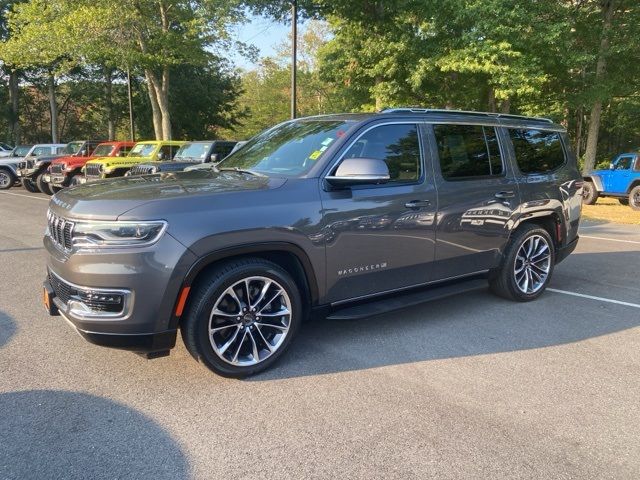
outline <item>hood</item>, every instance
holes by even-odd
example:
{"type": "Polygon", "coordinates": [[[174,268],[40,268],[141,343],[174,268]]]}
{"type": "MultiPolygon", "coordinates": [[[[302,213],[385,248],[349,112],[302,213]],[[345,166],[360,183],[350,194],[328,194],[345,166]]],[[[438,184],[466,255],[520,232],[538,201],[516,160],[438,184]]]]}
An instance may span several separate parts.
{"type": "Polygon", "coordinates": [[[102,157],[92,158],[92,163],[102,163],[106,166],[110,166],[124,164],[139,163],[144,162],[146,163],[151,161],[151,157],[144,157],[132,156],[120,157],[115,156],[111,157],[102,157]]]}
{"type": "Polygon", "coordinates": [[[52,161],[62,157],[59,155],[44,155],[46,156],[41,156],[35,157],[34,161],[44,163],[49,163],[52,161]]]}
{"type": "Polygon", "coordinates": [[[173,160],[169,161],[165,161],[145,162],[144,165],[153,166],[157,167],[160,172],[178,171],[182,170],[186,167],[192,165],[200,163],[195,161],[178,161],[173,160]]]}
{"type": "Polygon", "coordinates": [[[287,180],[276,178],[254,176],[237,172],[218,172],[203,170],[188,172],[162,173],[144,176],[121,177],[86,184],[60,191],[51,200],[50,207],[56,213],[65,217],[114,220],[129,210],[151,202],[173,202],[197,196],[202,197],[210,197],[227,194],[245,193],[252,191],[274,189],[283,185],[287,180]]]}
{"type": "Polygon", "coordinates": [[[92,157],[82,157],[71,155],[62,156],[52,157],[51,163],[57,163],[55,164],[63,163],[72,164],[83,163],[92,158],[92,157]]]}

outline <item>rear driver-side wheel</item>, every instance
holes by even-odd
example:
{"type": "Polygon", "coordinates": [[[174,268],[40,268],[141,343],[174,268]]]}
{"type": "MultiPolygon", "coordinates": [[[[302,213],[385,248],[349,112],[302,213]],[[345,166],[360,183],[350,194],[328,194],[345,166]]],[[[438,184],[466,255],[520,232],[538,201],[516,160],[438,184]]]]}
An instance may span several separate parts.
{"type": "Polygon", "coordinates": [[[582,194],[583,204],[591,205],[595,204],[597,200],[599,195],[592,181],[584,181],[582,194]]]}
{"type": "Polygon", "coordinates": [[[201,279],[190,296],[188,308],[180,329],[184,342],[192,356],[218,374],[229,377],[242,378],[259,372],[269,367],[284,353],[298,330],[303,311],[299,289],[289,274],[276,264],[262,259],[250,258],[224,263],[201,279]]]}
{"type": "Polygon", "coordinates": [[[489,283],[491,290],[498,295],[508,299],[519,301],[530,301],[536,299],[544,292],[551,278],[555,262],[555,248],[549,233],[544,229],[535,225],[525,225],[517,230],[513,235],[505,251],[501,267],[491,275],[489,283]]]}
{"type": "Polygon", "coordinates": [[[634,210],[640,210],[640,185],[638,185],[633,188],[632,189],[629,194],[629,206],[634,210]]]}
{"type": "Polygon", "coordinates": [[[10,169],[0,168],[0,190],[5,190],[11,188],[14,184],[16,180],[16,177],[10,169]]]}

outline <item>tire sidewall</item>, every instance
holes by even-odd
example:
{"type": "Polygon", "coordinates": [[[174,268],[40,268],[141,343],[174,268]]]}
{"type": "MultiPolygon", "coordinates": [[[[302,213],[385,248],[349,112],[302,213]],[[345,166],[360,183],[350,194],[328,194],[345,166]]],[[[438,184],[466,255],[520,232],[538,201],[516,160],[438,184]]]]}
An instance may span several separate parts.
{"type": "Polygon", "coordinates": [[[15,184],[16,178],[16,177],[11,171],[4,168],[0,168],[0,175],[8,177],[8,184],[4,186],[0,184],[0,190],[5,190],[9,189],[15,184]]]}
{"type": "Polygon", "coordinates": [[[547,287],[553,274],[556,258],[556,251],[554,243],[548,232],[542,228],[530,228],[519,233],[516,238],[506,257],[504,267],[506,270],[502,273],[507,276],[507,284],[513,296],[516,300],[525,302],[535,300],[543,294],[547,287]],[[518,288],[514,274],[515,262],[518,251],[526,240],[532,236],[537,235],[544,237],[548,244],[551,251],[550,264],[550,269],[544,284],[537,292],[529,294],[523,292],[518,288]]]}
{"type": "Polygon", "coordinates": [[[43,193],[47,195],[53,195],[53,193],[50,188],[48,184],[44,180],[44,173],[42,173],[37,176],[36,180],[36,184],[39,190],[43,193]]]}
{"type": "Polygon", "coordinates": [[[32,193],[36,193],[40,192],[40,191],[36,183],[32,180],[28,178],[24,178],[22,181],[23,188],[29,192],[32,193]]]}
{"type": "Polygon", "coordinates": [[[593,183],[589,181],[585,181],[583,185],[584,192],[583,193],[583,203],[589,205],[593,205],[597,200],[598,194],[593,183]]]}
{"type": "Polygon", "coordinates": [[[300,326],[302,318],[302,302],[300,293],[298,288],[289,275],[277,268],[262,268],[257,265],[243,265],[227,275],[222,276],[206,287],[205,298],[196,308],[194,312],[194,325],[196,336],[195,341],[199,355],[201,361],[211,369],[222,376],[241,378],[251,375],[268,368],[274,363],[285,353],[296,334],[300,326]],[[220,295],[230,286],[241,280],[251,276],[260,276],[269,278],[278,282],[286,291],[291,302],[292,313],[289,330],[287,336],[276,352],[259,364],[243,367],[230,365],[218,357],[210,343],[208,329],[209,315],[220,295]]]}
{"type": "Polygon", "coordinates": [[[631,190],[629,194],[628,203],[628,204],[633,210],[640,211],[640,201],[636,202],[634,199],[635,196],[640,196],[640,185],[638,185],[631,189],[631,190]]]}

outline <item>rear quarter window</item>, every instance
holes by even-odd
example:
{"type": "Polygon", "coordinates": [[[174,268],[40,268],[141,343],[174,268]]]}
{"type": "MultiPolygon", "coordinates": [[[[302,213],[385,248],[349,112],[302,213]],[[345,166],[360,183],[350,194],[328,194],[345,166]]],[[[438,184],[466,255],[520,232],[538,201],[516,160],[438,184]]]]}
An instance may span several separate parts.
{"type": "Polygon", "coordinates": [[[513,146],[518,167],[521,172],[525,174],[534,174],[547,173],[555,170],[565,164],[565,154],[559,133],[535,129],[508,129],[513,146]]]}

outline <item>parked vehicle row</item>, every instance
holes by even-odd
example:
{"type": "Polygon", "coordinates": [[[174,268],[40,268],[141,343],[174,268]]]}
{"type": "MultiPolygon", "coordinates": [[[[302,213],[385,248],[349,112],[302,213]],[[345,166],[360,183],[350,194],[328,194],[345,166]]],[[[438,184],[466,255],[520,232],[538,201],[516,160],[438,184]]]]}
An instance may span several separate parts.
{"type": "MultiPolygon", "coordinates": [[[[299,329],[303,318],[313,314],[339,319],[363,318],[441,297],[487,287],[502,297],[521,302],[537,299],[549,284],[555,265],[576,249],[581,211],[583,181],[564,128],[546,119],[497,114],[400,108],[373,114],[324,115],[284,122],[257,136],[210,169],[141,176],[127,176],[60,191],[51,199],[44,242],[48,255],[43,301],[50,315],[62,314],[85,339],[96,344],[133,351],[151,358],[167,355],[175,345],[178,330],[192,356],[220,375],[242,377],[264,370],[284,354],[299,329]]],[[[120,158],[109,157],[96,161],[99,175],[112,175],[120,167],[120,158]]],[[[204,145],[182,145],[186,157],[206,155],[204,145]]],[[[144,142],[135,155],[167,145],[144,142]]],[[[166,162],[152,163],[148,166],[161,170],[166,162]]]]}
{"type": "Polygon", "coordinates": [[[84,140],[61,144],[41,144],[14,148],[11,155],[0,159],[0,189],[11,188],[19,179],[26,190],[33,192],[39,191],[51,195],[64,188],[88,182],[115,177],[179,171],[191,166],[217,163],[229,154],[239,142],[232,141],[199,141],[193,142],[175,141],[109,142],[94,140],[84,140]]]}

